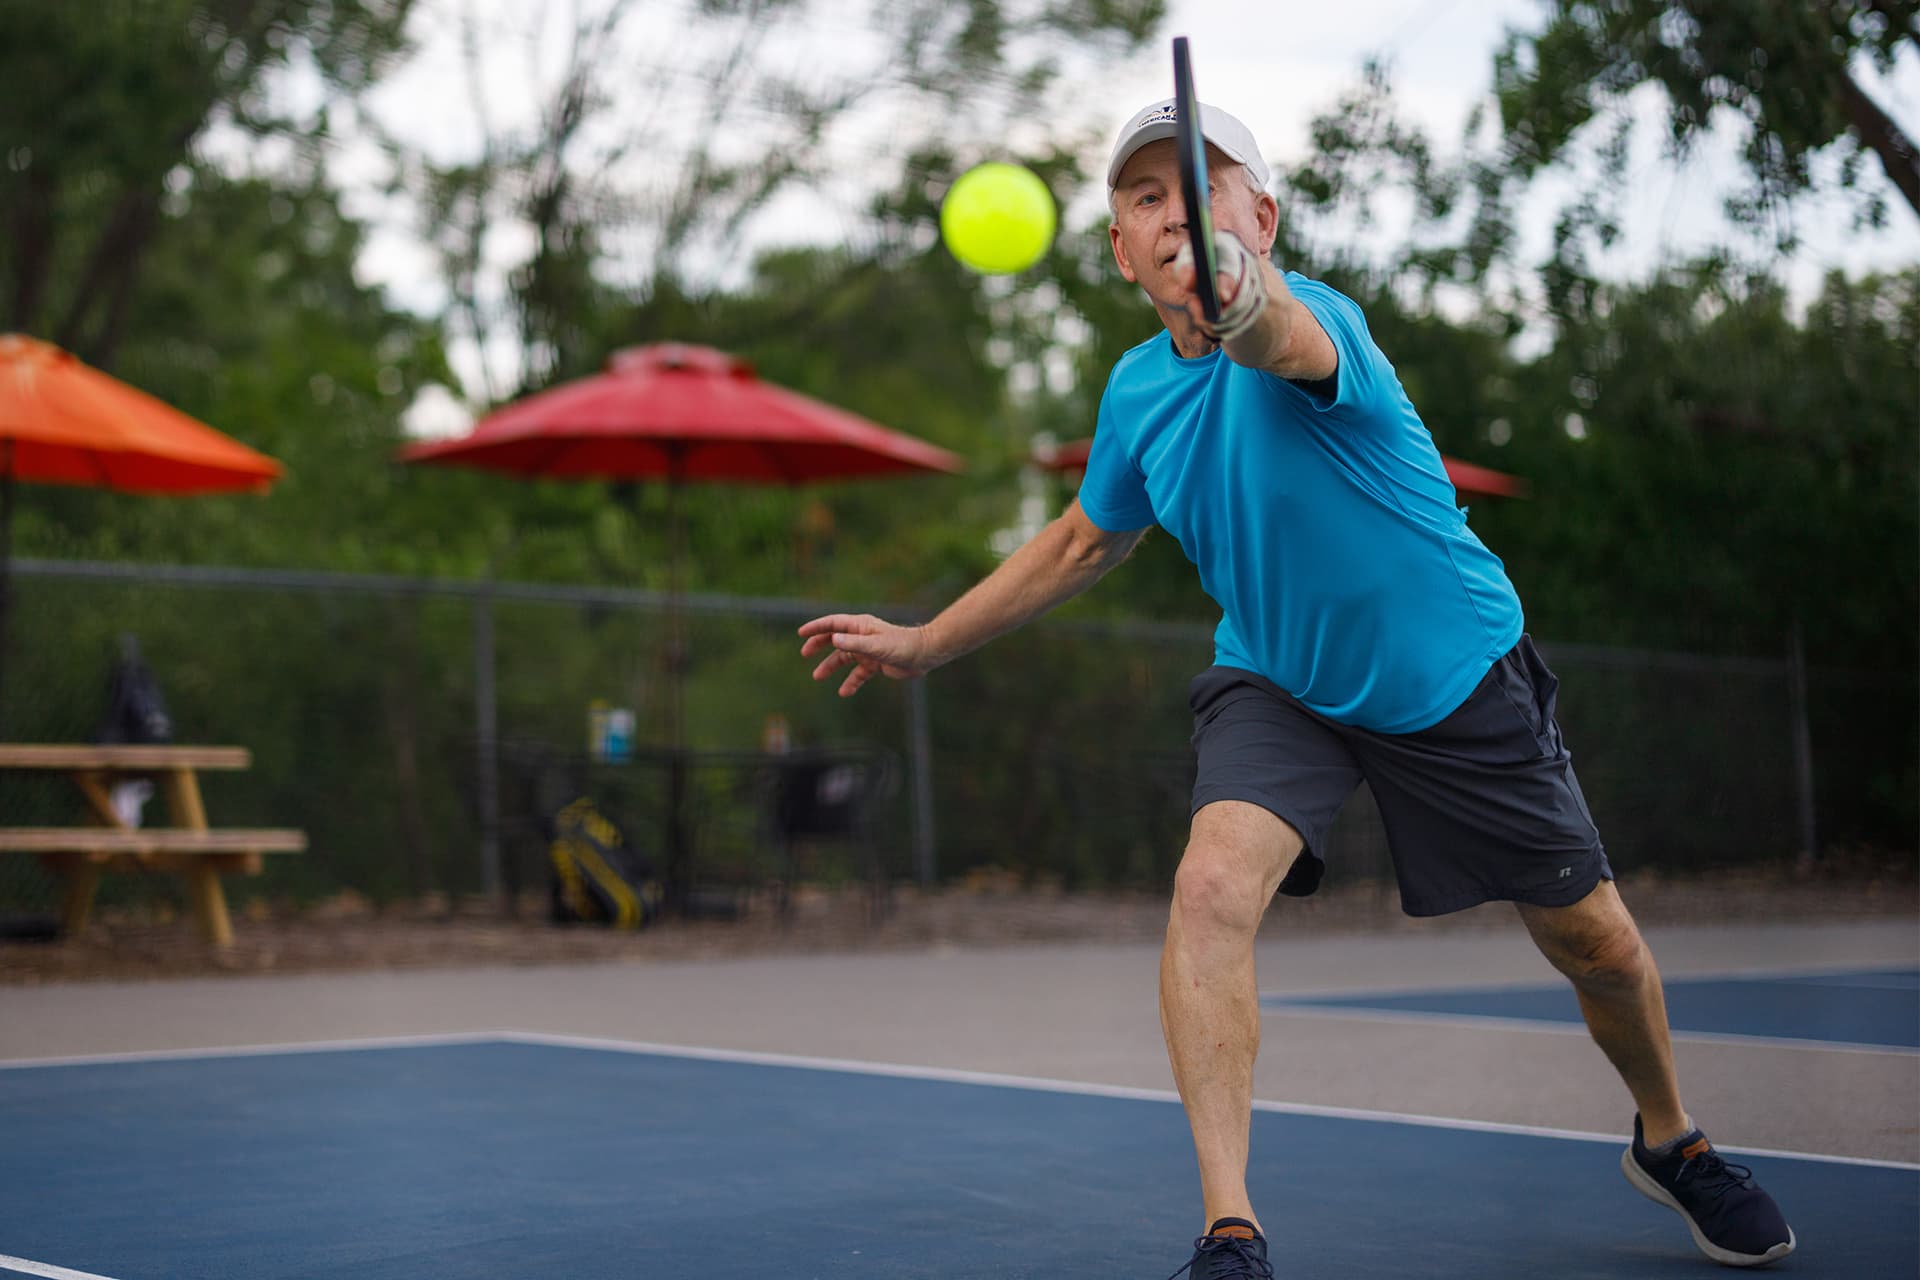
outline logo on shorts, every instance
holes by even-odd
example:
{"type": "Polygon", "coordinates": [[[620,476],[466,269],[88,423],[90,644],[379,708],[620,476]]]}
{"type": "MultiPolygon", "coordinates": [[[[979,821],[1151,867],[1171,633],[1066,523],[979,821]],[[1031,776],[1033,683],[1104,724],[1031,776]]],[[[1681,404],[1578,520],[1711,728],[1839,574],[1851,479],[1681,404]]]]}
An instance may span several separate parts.
{"type": "Polygon", "coordinates": [[[1558,878],[1570,878],[1572,867],[1562,867],[1558,873],[1558,878]]]}

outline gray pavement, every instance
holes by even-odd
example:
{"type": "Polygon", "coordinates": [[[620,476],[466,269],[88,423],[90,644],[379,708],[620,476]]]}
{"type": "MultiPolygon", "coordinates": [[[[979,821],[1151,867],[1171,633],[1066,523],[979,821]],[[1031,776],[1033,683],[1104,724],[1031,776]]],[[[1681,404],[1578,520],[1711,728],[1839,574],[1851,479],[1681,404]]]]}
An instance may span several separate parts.
{"type": "MultiPolygon", "coordinates": [[[[496,1030],[538,1032],[1010,1074],[1152,1089],[1171,1089],[1155,1006],[1157,947],[1134,944],[955,949],[577,966],[238,977],[128,983],[81,983],[0,989],[0,1060],[496,1030]]],[[[1361,1020],[1290,1010],[1267,1015],[1255,1089],[1262,1100],[1603,1132],[1625,1132],[1632,1114],[1627,1095],[1596,1048],[1579,1031],[1361,1020]]],[[[1676,1048],[1689,1110],[1724,1145],[1920,1162],[1920,1054],[1682,1041],[1676,1048]]],[[[1259,944],[1261,990],[1297,993],[1548,981],[1553,974],[1517,927],[1468,932],[1284,937],[1259,944]]],[[[1665,973],[1673,977],[1920,963],[1920,932],[1909,919],[1852,924],[1703,926],[1646,932],[1665,973]]]]}

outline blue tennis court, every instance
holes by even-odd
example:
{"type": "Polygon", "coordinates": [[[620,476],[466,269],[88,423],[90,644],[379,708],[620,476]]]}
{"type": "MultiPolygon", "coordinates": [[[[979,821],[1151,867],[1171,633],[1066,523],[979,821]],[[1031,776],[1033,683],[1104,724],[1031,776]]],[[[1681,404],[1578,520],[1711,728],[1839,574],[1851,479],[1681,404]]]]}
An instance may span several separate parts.
{"type": "MultiPolygon", "coordinates": [[[[1665,987],[1670,1026],[1677,1035],[1706,1035],[1813,1041],[1828,1044],[1920,1049],[1920,970],[1902,968],[1698,979],[1667,980],[1665,987]]],[[[1289,1008],[1341,1010],[1581,1024],[1581,1014],[1569,983],[1560,982],[1542,986],[1266,997],[1262,1006],[1274,1010],[1289,1008]]]]}
{"type": "MultiPolygon", "coordinates": [[[[1192,1157],[1182,1112],[1170,1095],[933,1072],[512,1036],[377,1045],[16,1065],[0,1072],[0,1275],[278,1280],[564,1276],[576,1280],[646,1277],[1165,1277],[1193,1232],[1192,1157]]],[[[1287,1277],[1703,1276],[1711,1273],[1676,1216],[1645,1202],[1620,1178],[1615,1140],[1262,1107],[1255,1112],[1252,1189],[1287,1277]]],[[[1749,1158],[1793,1218],[1802,1249],[1780,1269],[1799,1276],[1911,1275],[1920,1253],[1920,1167],[1880,1162],[1760,1154],[1749,1158]]]]}

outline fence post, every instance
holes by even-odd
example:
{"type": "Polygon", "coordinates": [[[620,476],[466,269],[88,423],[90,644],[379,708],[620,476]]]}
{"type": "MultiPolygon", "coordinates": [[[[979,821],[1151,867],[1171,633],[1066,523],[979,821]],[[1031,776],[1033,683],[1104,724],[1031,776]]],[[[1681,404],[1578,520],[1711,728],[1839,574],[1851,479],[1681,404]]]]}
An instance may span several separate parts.
{"type": "Polygon", "coordinates": [[[1809,869],[1817,857],[1813,754],[1811,742],[1808,687],[1802,627],[1796,616],[1790,636],[1789,673],[1789,691],[1793,724],[1793,740],[1800,841],[1797,863],[1801,870],[1809,869]]]}
{"type": "Polygon", "coordinates": [[[930,720],[925,677],[906,682],[909,717],[909,735],[913,784],[913,843],[916,878],[922,888],[932,888],[937,878],[931,759],[930,720]]]}
{"type": "Polygon", "coordinates": [[[499,831],[497,719],[496,704],[492,580],[489,574],[486,589],[474,599],[472,616],[476,730],[476,785],[480,827],[480,857],[484,892],[497,911],[505,915],[508,905],[504,900],[499,831]]]}

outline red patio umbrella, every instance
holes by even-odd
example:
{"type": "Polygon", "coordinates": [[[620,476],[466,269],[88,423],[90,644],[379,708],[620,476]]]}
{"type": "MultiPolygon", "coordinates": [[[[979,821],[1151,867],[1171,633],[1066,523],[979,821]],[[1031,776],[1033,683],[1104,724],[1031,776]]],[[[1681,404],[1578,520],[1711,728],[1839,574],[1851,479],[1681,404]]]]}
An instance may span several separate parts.
{"type": "Polygon", "coordinates": [[[415,445],[402,452],[404,461],[458,463],[526,476],[795,484],[917,471],[958,472],[965,466],[956,455],[828,404],[760,380],[748,362],[709,347],[669,343],[621,350],[610,357],[605,371],[527,397],[485,417],[467,437],[415,445]]]}
{"type": "MultiPolygon", "coordinates": [[[[1526,482],[1518,477],[1443,455],[1442,461],[1460,499],[1469,500],[1480,497],[1516,498],[1526,496],[1526,482]]],[[[1036,449],[1034,463],[1048,469],[1062,472],[1085,471],[1092,443],[1091,437],[1073,441],[1048,449],[1036,449]]]]}
{"type": "MultiPolygon", "coordinates": [[[[676,650],[683,538],[679,489],[688,482],[790,484],[918,472],[958,473],[965,465],[957,455],[828,404],[763,381],[747,361],[705,346],[665,343],[622,350],[611,355],[604,371],[528,396],[485,417],[468,436],[412,445],[399,455],[405,461],[473,466],[519,476],[611,480],[658,479],[669,484],[669,598],[673,644],[676,650]]],[[[670,738],[678,749],[682,733],[677,689],[670,705],[670,738]]]]}
{"type": "Polygon", "coordinates": [[[136,493],[189,494],[242,490],[264,491],[283,473],[280,464],[48,343],[20,334],[0,335],[0,646],[4,645],[15,481],[85,485],[136,493]]]}
{"type": "Polygon", "coordinates": [[[520,476],[613,480],[658,479],[669,485],[669,735],[674,771],[669,834],[670,857],[684,853],[684,833],[679,825],[682,753],[684,742],[681,672],[680,608],[683,530],[680,489],[688,482],[787,484],[921,472],[957,473],[965,467],[959,456],[817,400],[763,381],[746,361],[709,347],[668,343],[625,349],[611,355],[603,372],[531,395],[485,417],[467,437],[410,445],[400,455],[405,462],[463,464],[520,476]]]}

